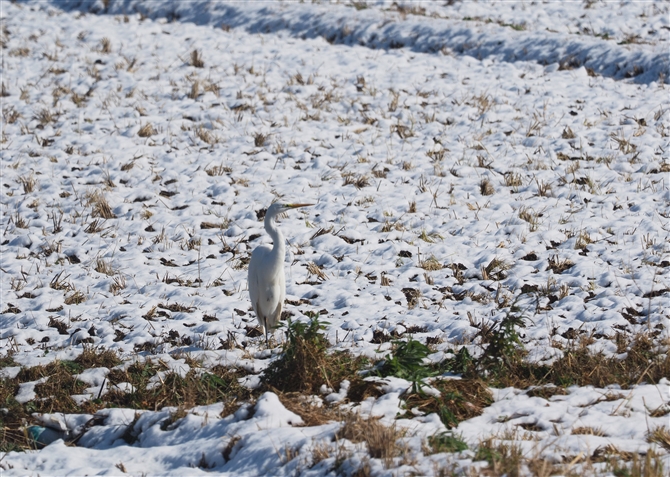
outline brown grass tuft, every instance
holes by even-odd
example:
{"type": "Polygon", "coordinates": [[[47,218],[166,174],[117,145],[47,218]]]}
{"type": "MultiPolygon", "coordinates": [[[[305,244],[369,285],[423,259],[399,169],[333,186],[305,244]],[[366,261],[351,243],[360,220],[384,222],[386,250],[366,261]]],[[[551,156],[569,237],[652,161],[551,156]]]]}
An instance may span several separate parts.
{"type": "Polygon", "coordinates": [[[405,435],[405,431],[397,428],[395,424],[388,426],[382,424],[378,418],[370,418],[366,419],[355,413],[351,413],[345,418],[341,428],[336,434],[336,439],[346,439],[354,443],[365,442],[367,445],[370,457],[382,459],[388,465],[392,463],[392,459],[401,455],[403,448],[396,442],[405,435]]]}
{"type": "Polygon", "coordinates": [[[670,427],[666,426],[661,426],[655,428],[649,432],[647,438],[647,442],[651,443],[655,443],[659,445],[667,451],[670,451],[670,427]]]}
{"type": "Polygon", "coordinates": [[[74,304],[75,305],[80,304],[86,301],[86,295],[82,292],[78,290],[75,290],[72,294],[68,295],[64,298],[64,302],[66,305],[70,305],[74,304]]]}
{"type": "Polygon", "coordinates": [[[504,181],[506,186],[509,187],[517,188],[523,185],[523,181],[521,175],[517,173],[511,172],[506,172],[504,175],[504,181]]]}
{"type": "Polygon", "coordinates": [[[116,218],[116,216],[112,211],[110,206],[106,198],[101,191],[97,190],[87,194],[88,205],[92,206],[92,210],[91,217],[98,217],[102,218],[106,220],[109,219],[116,218]]]}
{"type": "Polygon", "coordinates": [[[571,434],[576,435],[591,435],[605,437],[608,435],[600,428],[584,427],[579,427],[572,429],[571,434]]]}
{"type": "Polygon", "coordinates": [[[35,176],[32,173],[28,175],[20,176],[18,179],[23,188],[24,194],[28,194],[33,192],[37,183],[35,176]]]}
{"type": "Polygon", "coordinates": [[[540,214],[533,209],[528,207],[522,206],[519,210],[518,214],[519,218],[527,222],[528,222],[530,231],[536,231],[539,226],[539,218],[540,214]]]}
{"type": "Polygon", "coordinates": [[[423,270],[431,271],[442,270],[443,266],[435,256],[432,255],[426,259],[419,262],[419,267],[425,269],[423,270]]]}
{"type": "Polygon", "coordinates": [[[341,173],[344,180],[343,186],[354,185],[358,189],[370,186],[369,178],[365,175],[358,175],[351,173],[341,173]]]}
{"type": "Polygon", "coordinates": [[[486,179],[482,179],[482,180],[479,185],[480,187],[480,193],[485,196],[492,195],[496,192],[494,187],[490,180],[486,179]]]}
{"type": "Polygon", "coordinates": [[[498,476],[508,475],[509,476],[517,476],[521,475],[524,458],[523,452],[519,444],[512,441],[503,441],[493,438],[489,438],[480,443],[473,460],[483,460],[488,462],[487,475],[498,476]]]}
{"type": "Polygon", "coordinates": [[[225,174],[229,174],[233,172],[232,168],[228,166],[224,166],[223,164],[218,164],[220,165],[213,166],[205,169],[205,172],[210,176],[221,176],[225,174]]]}
{"type": "MultiPolygon", "coordinates": [[[[219,142],[219,138],[209,130],[205,128],[201,125],[198,125],[195,130],[195,134],[197,138],[198,138],[207,144],[213,145],[219,142]]],[[[214,175],[210,173],[211,169],[209,169],[206,172],[210,175],[214,175]]],[[[221,174],[213,174],[216,175],[223,175],[221,174]]]]}
{"type": "Polygon", "coordinates": [[[341,419],[341,411],[335,408],[316,404],[301,393],[293,392],[289,393],[279,393],[280,400],[286,409],[300,416],[303,421],[305,426],[316,426],[321,425],[341,419]]]}
{"type": "Polygon", "coordinates": [[[254,143],[255,147],[262,147],[266,144],[268,137],[269,136],[260,132],[254,135],[254,143]]]}
{"type": "Polygon", "coordinates": [[[100,46],[100,51],[105,54],[108,54],[112,52],[112,48],[111,41],[109,38],[105,37],[101,39],[100,46]]]}
{"type": "Polygon", "coordinates": [[[574,263],[567,259],[561,260],[557,255],[549,258],[548,261],[549,268],[551,269],[554,274],[561,274],[565,271],[572,267],[574,263]]]}
{"type": "Polygon", "coordinates": [[[107,261],[101,258],[97,258],[95,266],[94,268],[96,272],[111,276],[115,274],[115,272],[110,261],[107,261]]]}
{"type": "Polygon", "coordinates": [[[197,99],[200,94],[200,83],[197,79],[192,82],[190,91],[189,92],[187,96],[191,99],[197,99]]]}
{"type": "Polygon", "coordinates": [[[156,134],[156,132],[151,123],[142,124],[138,132],[138,136],[143,137],[150,137],[155,134],[156,134]]]}
{"type": "Polygon", "coordinates": [[[487,266],[482,268],[482,278],[485,280],[502,280],[506,278],[506,271],[512,268],[511,264],[506,262],[502,259],[494,258],[487,266]]]}
{"type": "Polygon", "coordinates": [[[41,126],[43,126],[49,123],[55,122],[57,118],[57,113],[45,107],[36,112],[33,118],[37,120],[41,126]]]}
{"type": "Polygon", "coordinates": [[[425,394],[417,393],[409,395],[405,400],[407,409],[414,409],[426,413],[437,413],[446,427],[456,427],[459,422],[481,415],[483,409],[493,403],[493,398],[486,384],[480,379],[449,380],[439,380],[431,384],[440,392],[440,397],[429,396],[425,394]]]}
{"type": "Polygon", "coordinates": [[[83,351],[74,361],[85,368],[102,367],[112,368],[121,363],[121,359],[116,351],[90,347],[85,347],[83,351]]]}
{"type": "Polygon", "coordinates": [[[563,356],[549,366],[526,363],[519,359],[508,359],[506,372],[497,374],[492,385],[504,387],[511,386],[523,389],[533,385],[544,385],[552,383],[560,387],[575,385],[583,386],[588,385],[602,388],[615,383],[626,389],[643,382],[656,383],[664,377],[670,376],[670,355],[654,348],[652,335],[643,332],[629,337],[629,345],[625,347],[625,358],[609,357],[602,353],[593,353],[588,347],[593,338],[587,336],[565,351],[563,356]]]}
{"type": "Polygon", "coordinates": [[[318,278],[319,280],[324,281],[328,279],[328,277],[321,267],[320,267],[315,263],[311,261],[307,263],[307,270],[310,276],[314,276],[318,278]]]}
{"type": "Polygon", "coordinates": [[[20,57],[25,57],[29,55],[30,53],[30,49],[26,47],[22,47],[18,48],[15,48],[9,51],[9,56],[20,57]]]}
{"type": "Polygon", "coordinates": [[[16,122],[21,116],[21,115],[12,105],[8,105],[2,108],[2,113],[5,124],[12,124],[16,122]]]}
{"type": "Polygon", "coordinates": [[[205,65],[204,61],[200,52],[198,49],[195,49],[191,52],[190,57],[190,65],[193,66],[197,68],[203,68],[205,65]]]}

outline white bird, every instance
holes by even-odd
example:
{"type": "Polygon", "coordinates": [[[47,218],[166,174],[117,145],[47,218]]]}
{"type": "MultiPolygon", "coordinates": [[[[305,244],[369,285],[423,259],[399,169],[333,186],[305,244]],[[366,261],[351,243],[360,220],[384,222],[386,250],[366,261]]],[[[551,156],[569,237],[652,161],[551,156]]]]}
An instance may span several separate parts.
{"type": "Polygon", "coordinates": [[[276,216],[291,209],[314,205],[312,204],[296,204],[274,203],[267,209],[264,221],[265,229],[272,239],[274,246],[260,245],[253,251],[248,269],[248,286],[250,299],[259,324],[264,328],[266,339],[266,345],[268,342],[268,331],[275,328],[280,319],[285,296],[285,276],[284,271],[285,247],[285,239],[274,220],[276,216]]]}

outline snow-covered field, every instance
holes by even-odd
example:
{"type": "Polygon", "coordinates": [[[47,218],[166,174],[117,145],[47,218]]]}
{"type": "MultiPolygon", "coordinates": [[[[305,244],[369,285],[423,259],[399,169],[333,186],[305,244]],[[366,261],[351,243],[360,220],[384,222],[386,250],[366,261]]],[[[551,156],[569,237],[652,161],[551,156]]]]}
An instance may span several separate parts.
{"type": "MultiPolygon", "coordinates": [[[[252,248],[268,241],[259,213],[274,200],[316,204],[290,213],[279,223],[287,238],[287,310],[294,320],[319,312],[332,346],[377,360],[393,346],[379,336],[412,337],[431,344],[435,363],[464,345],[476,356],[483,322],[498,322],[518,305],[528,321],[520,335],[532,361],[550,363],[581,337],[589,337],[591,351],[624,357],[616,337],[647,332],[660,353],[667,352],[670,335],[670,96],[670,5],[666,2],[358,2],[346,3],[117,1],[10,2],[2,0],[1,262],[0,356],[12,356],[0,371],[4,379],[14,379],[22,368],[74,359],[86,348],[116,350],[125,360],[120,368],[148,358],[184,375],[198,359],[204,370],[218,365],[245,369],[249,386],[281,351],[282,332],[275,332],[275,349],[268,351],[247,297],[246,268],[252,248]]],[[[164,422],[174,410],[103,409],[75,446],[58,440],[40,450],[0,454],[1,475],[201,475],[329,475],[354,473],[364,462],[372,475],[445,475],[449,472],[484,472],[473,451],[429,454],[425,439],[446,429],[436,414],[397,419],[408,382],[391,378],[380,397],[349,405],[357,411],[405,429],[406,455],[389,462],[344,439],[333,443],[339,422],[306,426],[270,392],[231,415],[221,403],[196,407],[167,429],[164,422]],[[318,461],[313,457],[325,446],[347,449],[318,461]],[[133,445],[121,437],[135,418],[133,445]]],[[[489,437],[518,441],[526,454],[579,469],[581,457],[608,446],[636,455],[654,451],[670,470],[670,448],[647,438],[654,429],[670,429],[670,380],[648,383],[643,374],[632,389],[570,387],[567,394],[543,398],[512,388],[493,390],[494,403],[454,429],[472,449],[489,437]]],[[[78,374],[89,387],[75,399],[81,404],[111,391],[108,368],[98,367],[78,374]]],[[[56,423],[76,434],[92,415],[52,414],[25,424],[56,423]]],[[[25,404],[37,398],[34,381],[21,385],[14,398],[25,404]]]]}

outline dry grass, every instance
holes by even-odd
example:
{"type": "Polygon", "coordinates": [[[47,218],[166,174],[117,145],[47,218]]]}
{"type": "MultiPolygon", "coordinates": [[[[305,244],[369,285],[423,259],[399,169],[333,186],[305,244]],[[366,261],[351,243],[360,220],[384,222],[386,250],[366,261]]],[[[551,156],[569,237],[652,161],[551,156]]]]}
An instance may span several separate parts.
{"type": "Polygon", "coordinates": [[[574,263],[567,259],[562,260],[556,255],[549,258],[548,261],[549,267],[554,274],[561,274],[565,271],[572,267],[574,263]]]}
{"type": "Polygon", "coordinates": [[[576,137],[573,131],[572,130],[569,126],[566,126],[563,131],[561,137],[564,139],[573,139],[576,137]]]}
{"type": "Polygon", "coordinates": [[[269,136],[260,132],[259,132],[254,135],[254,143],[255,147],[262,147],[266,144],[268,137],[269,136]]]}
{"type": "MultiPolygon", "coordinates": [[[[657,383],[664,377],[670,376],[670,355],[654,349],[653,337],[645,332],[627,337],[627,344],[623,346],[626,352],[625,358],[609,357],[602,353],[592,353],[588,347],[592,340],[587,336],[566,350],[561,358],[553,362],[551,366],[528,364],[517,358],[508,360],[504,372],[499,373],[491,380],[491,384],[503,387],[512,386],[523,389],[533,386],[552,384],[561,387],[567,387],[572,385],[602,387],[617,384],[626,389],[642,382],[657,383]]],[[[522,355],[526,351],[518,350],[522,355]]]]}
{"type": "MultiPolygon", "coordinates": [[[[81,392],[88,386],[72,376],[92,367],[114,367],[120,362],[116,353],[102,349],[86,348],[74,361],[57,360],[47,365],[21,369],[17,376],[11,379],[5,378],[0,379],[0,400],[8,412],[0,413],[0,452],[33,448],[33,444],[21,429],[25,421],[31,422],[31,413],[44,413],[59,412],[82,413],[94,412],[101,406],[92,402],[79,405],[70,396],[81,392]],[[20,383],[31,382],[41,380],[34,389],[38,398],[22,405],[14,399],[20,383]]],[[[16,365],[10,355],[0,358],[0,368],[16,365]]]]}
{"type": "Polygon", "coordinates": [[[536,231],[539,226],[539,218],[540,214],[533,209],[528,207],[522,206],[519,210],[518,214],[519,218],[527,222],[528,222],[530,231],[536,231]]]}
{"type": "Polygon", "coordinates": [[[352,173],[349,172],[345,173],[341,173],[344,180],[343,185],[345,186],[350,185],[354,185],[357,189],[361,189],[370,185],[369,178],[365,175],[359,175],[352,173]]]}
{"type": "Polygon", "coordinates": [[[386,287],[390,286],[391,284],[391,282],[388,276],[385,272],[382,272],[380,280],[380,285],[386,287]]]}
{"type": "Polygon", "coordinates": [[[328,406],[318,405],[312,400],[301,393],[295,392],[289,393],[279,393],[280,400],[286,409],[300,416],[303,421],[305,426],[316,426],[340,420],[342,419],[342,412],[337,408],[328,406]]]}
{"type": "Polygon", "coordinates": [[[435,243],[435,242],[443,240],[444,238],[442,235],[437,232],[432,232],[428,233],[424,228],[420,233],[418,238],[428,243],[435,243]]]}
{"type": "Polygon", "coordinates": [[[156,132],[152,124],[148,122],[140,126],[140,128],[138,132],[138,136],[146,138],[152,136],[157,133],[156,132]]]}
{"type": "Polygon", "coordinates": [[[374,418],[364,419],[359,414],[351,413],[345,418],[341,428],[336,435],[336,439],[346,439],[352,442],[357,443],[364,442],[367,446],[370,457],[382,459],[388,468],[392,463],[392,459],[401,455],[403,451],[403,447],[398,444],[398,440],[405,436],[405,431],[398,429],[396,425],[387,426],[382,424],[379,420],[374,418]]]}
{"type": "Polygon", "coordinates": [[[590,237],[589,233],[584,230],[580,230],[579,234],[577,235],[577,239],[575,243],[575,249],[577,249],[586,250],[587,246],[594,241],[590,237]]]}
{"type": "Polygon", "coordinates": [[[91,215],[93,217],[99,217],[106,220],[116,218],[116,215],[112,211],[110,206],[106,198],[100,190],[94,190],[96,191],[89,192],[86,196],[88,203],[87,205],[91,206],[92,210],[91,215]]]}
{"type": "Polygon", "coordinates": [[[78,290],[75,290],[74,292],[64,298],[64,303],[67,305],[77,305],[82,303],[86,301],[86,295],[82,292],[78,290]]]}
{"type": "Polygon", "coordinates": [[[538,196],[543,197],[550,197],[552,194],[552,187],[550,183],[542,181],[537,181],[537,192],[538,196]]]}
{"type": "Polygon", "coordinates": [[[51,281],[49,286],[53,289],[58,290],[70,290],[72,287],[72,285],[66,281],[69,275],[63,276],[64,271],[60,271],[62,272],[57,273],[51,281]]]}
{"type": "Polygon", "coordinates": [[[100,46],[100,51],[105,54],[108,54],[112,52],[112,48],[111,41],[109,38],[105,37],[101,39],[100,46]]]}
{"type": "Polygon", "coordinates": [[[328,277],[321,267],[320,267],[315,263],[310,261],[307,265],[307,270],[310,276],[316,276],[319,280],[324,281],[328,279],[328,277]]]}
{"type": "Polygon", "coordinates": [[[324,460],[330,457],[333,452],[333,445],[329,442],[322,440],[317,442],[312,446],[311,457],[311,461],[309,467],[312,468],[324,460]]]}
{"type": "Polygon", "coordinates": [[[446,380],[437,380],[432,385],[440,392],[440,396],[436,397],[421,393],[411,394],[405,398],[406,408],[427,414],[436,412],[447,428],[456,427],[459,422],[481,415],[484,408],[488,406],[493,402],[493,398],[484,381],[480,379],[446,380]]]}
{"type": "Polygon", "coordinates": [[[37,111],[33,117],[33,119],[37,120],[41,126],[45,126],[47,124],[52,123],[56,121],[58,115],[52,110],[48,108],[42,108],[37,111]]]}
{"type": "Polygon", "coordinates": [[[113,281],[110,285],[109,291],[114,295],[118,295],[122,290],[126,288],[126,279],[124,275],[119,274],[113,276],[113,281]]]}
{"type": "Polygon", "coordinates": [[[205,172],[210,176],[221,176],[225,174],[229,174],[233,172],[232,168],[228,166],[224,166],[223,164],[218,164],[220,165],[212,166],[210,167],[205,169],[205,172]]]}
{"type": "Polygon", "coordinates": [[[479,444],[473,461],[483,460],[489,463],[485,471],[487,476],[491,477],[514,476],[518,476],[522,475],[522,467],[526,460],[520,445],[512,441],[503,441],[493,438],[488,438],[479,444]]]}
{"type": "MultiPolygon", "coordinates": [[[[661,477],[667,474],[668,469],[666,469],[664,465],[663,456],[652,451],[647,453],[641,458],[637,454],[633,456],[633,459],[631,464],[625,466],[626,469],[632,477],[661,477]]],[[[619,465],[618,463],[614,465],[619,465]]]]}
{"type": "Polygon", "coordinates": [[[506,278],[506,271],[512,269],[512,264],[509,263],[501,259],[494,258],[486,267],[482,268],[482,280],[502,280],[506,278]]]}
{"type": "Polygon", "coordinates": [[[404,288],[400,291],[402,291],[406,298],[408,308],[411,309],[417,306],[422,295],[420,290],[415,288],[404,288]]]}
{"type": "Polygon", "coordinates": [[[95,219],[91,222],[90,222],[84,230],[86,233],[93,234],[98,233],[104,230],[104,221],[101,221],[97,219],[95,219]]]}
{"type": "Polygon", "coordinates": [[[15,48],[9,51],[9,56],[20,57],[27,57],[30,53],[30,49],[26,47],[21,47],[19,48],[15,48]]]}
{"type": "MultiPolygon", "coordinates": [[[[198,373],[193,369],[183,376],[173,372],[168,372],[159,380],[160,385],[155,387],[149,386],[151,378],[161,371],[167,371],[160,363],[147,360],[143,362],[136,362],[124,370],[113,369],[107,377],[111,388],[109,393],[104,396],[105,406],[112,405],[137,409],[159,409],[165,406],[170,406],[188,408],[198,405],[210,404],[216,402],[222,402],[229,404],[242,400],[249,399],[252,395],[250,391],[239,384],[238,379],[242,375],[235,369],[216,366],[203,373],[198,373]],[[130,382],[134,387],[134,392],[123,392],[113,387],[120,382],[130,382]]],[[[179,336],[172,335],[172,340],[180,340],[179,336]]],[[[191,366],[197,368],[198,364],[192,361],[191,366]]]]}
{"type": "Polygon", "coordinates": [[[106,274],[104,275],[110,276],[114,275],[115,271],[112,266],[111,262],[101,258],[96,259],[95,270],[99,273],[106,274]]]}
{"type": "Polygon", "coordinates": [[[22,116],[13,106],[9,105],[2,108],[2,113],[5,124],[13,124],[22,116]]]}
{"type": "Polygon", "coordinates": [[[203,68],[205,65],[204,61],[200,52],[198,49],[195,49],[191,52],[190,57],[190,65],[193,66],[197,68],[203,68]]]}
{"type": "Polygon", "coordinates": [[[387,168],[378,168],[376,164],[371,171],[372,175],[376,178],[386,178],[388,173],[391,171],[387,168]]]}
{"type": "Polygon", "coordinates": [[[229,224],[228,221],[224,220],[222,221],[217,223],[213,222],[202,222],[200,226],[202,230],[203,229],[219,229],[223,230],[227,228],[229,224]]]}
{"type": "Polygon", "coordinates": [[[15,214],[11,216],[11,220],[17,228],[25,229],[28,228],[29,222],[20,214],[18,210],[17,210],[15,214]]]}
{"type": "Polygon", "coordinates": [[[189,92],[187,96],[191,99],[197,99],[200,94],[200,82],[196,79],[191,83],[191,87],[189,92]]]}
{"type": "Polygon", "coordinates": [[[523,180],[520,174],[513,172],[506,172],[504,175],[504,182],[507,187],[517,188],[523,185],[523,180]]]}
{"type": "MultiPolygon", "coordinates": [[[[198,125],[195,130],[196,137],[207,144],[212,145],[219,143],[219,138],[213,133],[209,130],[205,128],[201,125],[198,125]]],[[[208,172],[212,169],[208,169],[206,172],[210,175],[213,175],[208,172]]],[[[213,174],[216,175],[223,175],[221,174],[213,174]]]]}
{"type": "Polygon", "coordinates": [[[608,435],[600,428],[584,427],[579,427],[572,429],[571,434],[576,435],[591,435],[605,437],[608,435]]]}
{"type": "Polygon", "coordinates": [[[32,174],[21,176],[18,179],[19,183],[21,184],[23,188],[24,194],[29,194],[33,192],[37,183],[35,176],[31,173],[32,174]]]}
{"type": "Polygon", "coordinates": [[[426,259],[419,262],[419,267],[425,269],[423,270],[431,271],[442,270],[443,266],[435,256],[432,255],[426,259]]]}
{"type": "MultiPolygon", "coordinates": [[[[23,369],[15,379],[0,379],[0,399],[9,405],[9,414],[0,417],[3,429],[0,439],[0,449],[23,449],[31,447],[20,430],[22,419],[29,419],[30,412],[51,412],[92,413],[101,408],[115,406],[136,409],[159,409],[167,405],[179,408],[166,425],[177,421],[193,406],[223,401],[232,412],[238,403],[249,402],[267,389],[277,391],[284,406],[302,417],[305,425],[314,426],[334,421],[344,422],[336,438],[366,444],[370,457],[380,459],[388,469],[407,451],[398,441],[405,435],[393,425],[388,426],[375,419],[363,419],[358,414],[343,414],[335,407],[317,406],[304,395],[319,393],[322,384],[336,390],[343,379],[350,379],[349,400],[355,402],[380,393],[372,384],[361,379],[357,371],[367,364],[343,352],[331,353],[315,317],[309,324],[289,325],[289,338],[282,357],[268,368],[261,389],[251,391],[241,386],[237,380],[245,374],[236,369],[216,366],[204,372],[196,372],[200,364],[192,360],[187,362],[193,369],[183,376],[173,372],[159,361],[145,359],[123,367],[116,367],[121,361],[114,351],[88,347],[73,361],[57,361],[48,365],[23,369]],[[105,367],[113,370],[107,375],[110,392],[78,406],[70,396],[82,392],[86,386],[73,376],[92,367],[105,367]],[[22,405],[10,399],[17,391],[19,383],[44,379],[35,388],[38,399],[22,405]],[[114,387],[123,381],[133,385],[133,392],[122,392],[114,387]],[[154,377],[160,372],[160,381],[154,377]]],[[[436,379],[432,384],[441,394],[436,397],[421,393],[410,393],[403,396],[409,417],[417,413],[436,413],[447,427],[455,427],[462,421],[479,415],[493,401],[487,385],[525,387],[550,381],[562,386],[590,384],[599,387],[616,382],[625,388],[643,381],[656,382],[670,373],[670,357],[654,354],[651,338],[645,335],[637,335],[620,344],[627,352],[627,359],[619,360],[589,353],[587,339],[549,367],[529,365],[511,358],[505,372],[489,376],[487,382],[478,377],[465,376],[460,380],[436,379]]],[[[542,465],[541,459],[522,455],[514,442],[491,438],[482,442],[476,451],[476,459],[488,461],[487,476],[515,475],[522,466],[538,470],[542,476],[558,470],[561,465],[542,465]]],[[[615,455],[611,449],[599,451],[584,462],[606,462],[614,469],[632,469],[632,475],[663,476],[659,458],[640,458],[636,455],[615,455]]],[[[430,439],[431,452],[459,452],[466,444],[451,434],[430,439]]],[[[666,425],[650,430],[647,440],[666,449],[670,448],[670,433],[666,425]]],[[[529,394],[546,396],[563,392],[561,386],[548,389],[537,387],[530,390],[529,394]]],[[[165,338],[174,346],[190,342],[190,337],[174,332],[165,338]]],[[[571,433],[604,436],[603,429],[578,427],[571,433]]],[[[54,288],[68,290],[67,276],[57,275],[52,282],[54,288]]],[[[54,320],[51,325],[66,334],[70,331],[66,323],[54,320]]],[[[344,461],[349,457],[331,446],[327,449],[321,448],[321,453],[337,452],[344,461]]],[[[13,366],[11,356],[0,359],[1,366],[13,366]]],[[[183,311],[184,305],[162,305],[174,311],[183,311]]],[[[147,343],[146,351],[156,345],[147,343]]]]}
{"type": "Polygon", "coordinates": [[[665,450],[670,452],[670,426],[659,426],[648,432],[647,442],[652,443],[656,443],[665,450]]]}
{"type": "Polygon", "coordinates": [[[664,467],[662,457],[652,451],[648,452],[642,456],[636,453],[623,452],[613,446],[608,446],[605,448],[598,448],[588,459],[584,466],[588,469],[593,469],[595,463],[605,463],[605,468],[610,472],[616,476],[645,477],[664,477],[668,475],[664,467]]]}
{"type": "Polygon", "coordinates": [[[496,192],[494,187],[492,183],[487,179],[482,179],[482,180],[479,185],[480,189],[480,193],[485,196],[492,195],[496,192]]]}

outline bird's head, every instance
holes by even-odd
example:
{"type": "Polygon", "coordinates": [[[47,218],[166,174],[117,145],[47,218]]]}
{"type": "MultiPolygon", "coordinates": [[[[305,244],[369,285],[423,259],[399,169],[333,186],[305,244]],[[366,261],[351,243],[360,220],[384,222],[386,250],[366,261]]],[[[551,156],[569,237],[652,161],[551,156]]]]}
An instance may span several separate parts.
{"type": "Polygon", "coordinates": [[[302,207],[312,206],[315,204],[303,203],[290,203],[276,202],[271,204],[267,210],[266,216],[273,217],[289,210],[302,207]]]}

